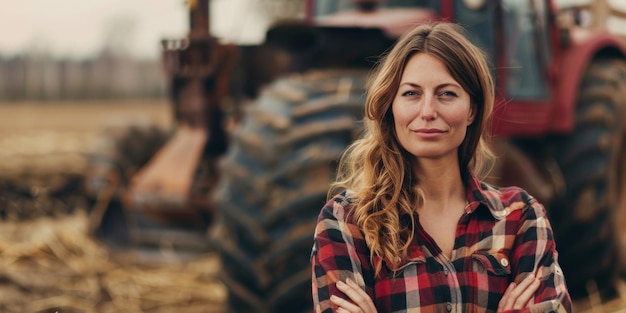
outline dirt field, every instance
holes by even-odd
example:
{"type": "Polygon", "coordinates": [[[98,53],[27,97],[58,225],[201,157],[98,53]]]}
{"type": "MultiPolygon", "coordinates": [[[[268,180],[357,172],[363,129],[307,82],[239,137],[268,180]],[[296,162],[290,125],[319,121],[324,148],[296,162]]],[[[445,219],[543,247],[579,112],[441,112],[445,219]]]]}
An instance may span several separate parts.
{"type": "Polygon", "coordinates": [[[104,124],[123,123],[141,120],[148,120],[160,125],[166,126],[170,125],[171,121],[168,102],[162,101],[138,101],[112,102],[95,101],[79,103],[0,103],[0,177],[8,177],[18,174],[37,172],[73,172],[80,171],[84,161],[83,154],[88,151],[94,139],[104,124]]]}
{"type": "Polygon", "coordinates": [[[183,260],[165,250],[141,260],[158,258],[159,262],[138,262],[139,258],[131,254],[113,256],[106,248],[86,235],[86,203],[79,193],[80,179],[87,153],[104,125],[123,124],[128,122],[147,121],[166,127],[171,124],[169,104],[163,101],[129,101],[123,102],[49,103],[0,103],[0,312],[220,312],[226,291],[215,278],[218,267],[216,258],[210,254],[197,256],[189,260],[183,260]],[[51,190],[69,186],[61,199],[50,197],[51,190]]]}
{"type": "Polygon", "coordinates": [[[73,197],[71,189],[79,189],[86,158],[96,138],[105,125],[122,125],[142,121],[168,127],[171,122],[168,103],[164,101],[136,101],[114,102],[92,101],[79,103],[65,102],[27,103],[0,103],[0,191],[0,207],[0,218],[14,220],[40,216],[56,210],[66,211],[80,205],[80,199],[73,197]],[[40,201],[23,201],[22,195],[40,199],[40,201]],[[63,202],[71,202],[69,207],[57,203],[58,198],[63,198],[63,202]],[[55,197],[46,203],[45,194],[55,194],[55,197]]]}

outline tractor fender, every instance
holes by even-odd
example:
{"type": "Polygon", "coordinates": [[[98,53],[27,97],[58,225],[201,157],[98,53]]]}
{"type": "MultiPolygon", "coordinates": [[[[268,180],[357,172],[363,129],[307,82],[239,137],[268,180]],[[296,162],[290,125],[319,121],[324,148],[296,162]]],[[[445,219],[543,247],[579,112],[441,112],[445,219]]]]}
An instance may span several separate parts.
{"type": "Polygon", "coordinates": [[[626,57],[626,43],[617,37],[606,32],[591,32],[582,29],[572,31],[570,43],[562,52],[559,73],[560,80],[559,80],[554,97],[556,99],[555,104],[553,123],[551,126],[552,131],[558,133],[566,133],[571,131],[574,126],[574,114],[577,101],[578,90],[584,74],[585,70],[593,59],[606,55],[626,57]]]}

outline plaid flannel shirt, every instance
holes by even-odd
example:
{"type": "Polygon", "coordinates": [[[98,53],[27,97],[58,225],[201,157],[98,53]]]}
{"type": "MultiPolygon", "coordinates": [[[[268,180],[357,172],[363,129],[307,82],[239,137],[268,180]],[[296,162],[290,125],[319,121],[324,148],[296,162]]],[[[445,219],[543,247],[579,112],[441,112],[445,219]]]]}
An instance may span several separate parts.
{"type": "Polygon", "coordinates": [[[496,312],[500,299],[511,282],[520,282],[530,273],[534,273],[542,281],[529,307],[518,312],[571,312],[571,302],[562,271],[558,263],[553,234],[543,206],[523,190],[515,187],[498,189],[481,182],[471,175],[466,185],[469,203],[457,225],[454,247],[450,258],[444,255],[433,240],[419,225],[418,218],[414,239],[410,246],[408,259],[401,261],[399,268],[393,269],[384,260],[380,277],[375,279],[369,250],[362,233],[349,216],[354,201],[349,192],[344,192],[330,200],[321,210],[316,228],[311,258],[313,277],[313,304],[315,313],[331,312],[335,309],[329,299],[333,295],[348,299],[336,286],[336,282],[350,278],[361,286],[373,300],[379,312],[496,312]]]}

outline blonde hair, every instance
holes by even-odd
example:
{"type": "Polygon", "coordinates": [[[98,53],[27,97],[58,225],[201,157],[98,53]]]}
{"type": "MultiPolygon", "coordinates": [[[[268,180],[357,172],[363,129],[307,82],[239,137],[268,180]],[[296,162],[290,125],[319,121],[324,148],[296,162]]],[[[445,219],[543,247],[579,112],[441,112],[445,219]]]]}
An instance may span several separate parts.
{"type": "Polygon", "coordinates": [[[398,264],[398,257],[407,258],[409,245],[413,238],[415,221],[413,213],[416,204],[421,206],[424,195],[418,185],[418,177],[413,177],[410,162],[411,156],[399,143],[395,135],[394,122],[391,107],[405,67],[409,59],[417,53],[426,53],[439,59],[444,63],[451,75],[469,95],[472,107],[475,112],[474,122],[468,127],[466,135],[458,150],[462,179],[466,179],[472,173],[481,178],[487,175],[493,155],[486,142],[488,125],[494,102],[494,83],[484,53],[465,38],[462,28],[452,23],[422,24],[401,37],[390,52],[379,62],[368,85],[364,121],[365,133],[346,150],[339,164],[337,181],[331,185],[329,195],[345,188],[354,192],[355,203],[352,218],[364,234],[371,252],[370,258],[381,257],[381,262],[374,264],[376,276],[380,273],[383,259],[395,269],[398,264]],[[410,223],[401,223],[401,216],[410,216],[410,223]]]}

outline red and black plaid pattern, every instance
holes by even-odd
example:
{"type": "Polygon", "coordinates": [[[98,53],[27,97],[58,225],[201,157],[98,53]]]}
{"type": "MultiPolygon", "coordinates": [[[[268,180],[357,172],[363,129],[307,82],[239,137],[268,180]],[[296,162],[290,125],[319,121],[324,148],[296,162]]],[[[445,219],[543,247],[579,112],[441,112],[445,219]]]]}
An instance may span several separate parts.
{"type": "Polygon", "coordinates": [[[322,209],[319,216],[311,258],[313,277],[313,296],[315,313],[334,312],[329,299],[332,295],[347,298],[336,286],[336,282],[350,278],[358,283],[370,295],[380,313],[389,312],[496,312],[499,301],[508,285],[514,281],[519,283],[530,273],[536,273],[542,282],[534,297],[532,305],[520,312],[571,312],[571,302],[562,271],[558,263],[553,234],[544,207],[522,189],[513,187],[499,189],[480,182],[471,176],[467,184],[469,205],[457,224],[455,245],[450,259],[444,255],[429,235],[418,224],[415,230],[416,236],[409,250],[409,256],[397,269],[391,269],[384,260],[380,277],[375,279],[372,265],[369,258],[370,252],[362,233],[349,217],[353,201],[348,191],[332,198],[322,209]]]}

